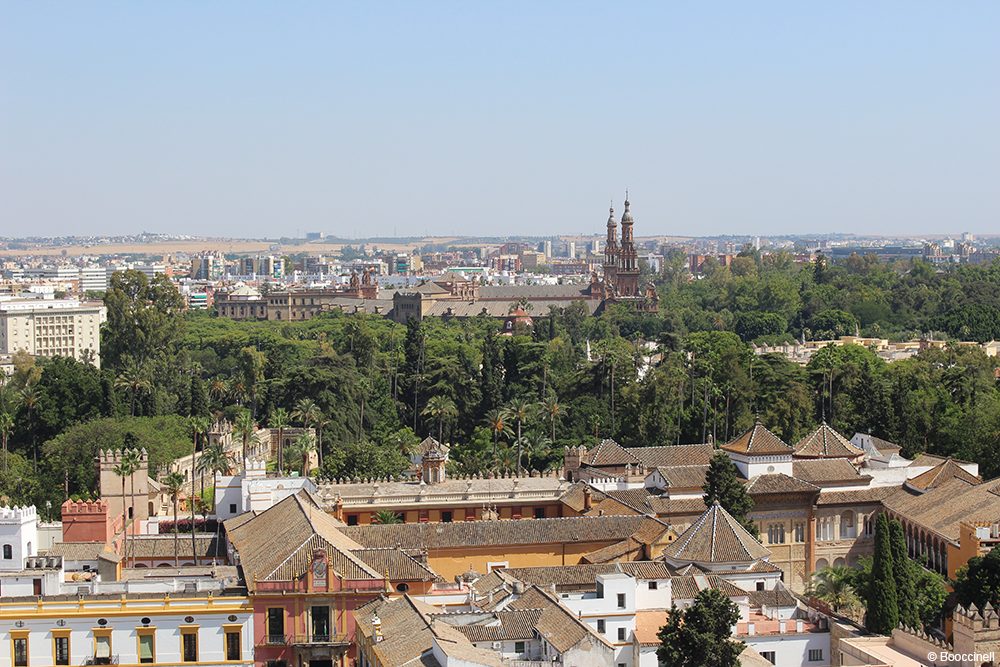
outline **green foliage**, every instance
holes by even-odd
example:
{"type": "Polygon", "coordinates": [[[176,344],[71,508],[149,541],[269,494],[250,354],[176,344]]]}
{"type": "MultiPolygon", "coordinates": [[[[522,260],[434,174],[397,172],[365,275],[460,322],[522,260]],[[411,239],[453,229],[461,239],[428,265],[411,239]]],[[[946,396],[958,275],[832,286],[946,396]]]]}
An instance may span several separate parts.
{"type": "Polygon", "coordinates": [[[968,564],[959,569],[957,574],[954,589],[958,602],[965,607],[975,604],[981,610],[987,602],[996,607],[1000,604],[1000,548],[995,547],[984,556],[977,556],[969,559],[968,564]]]}
{"type": "Polygon", "coordinates": [[[917,601],[916,586],[918,565],[909,558],[902,526],[899,521],[894,519],[889,522],[890,530],[890,541],[893,563],[893,578],[895,583],[899,614],[899,621],[908,627],[915,628],[920,627],[920,617],[917,601]]]}
{"type": "Polygon", "coordinates": [[[872,569],[872,577],[868,587],[869,596],[866,601],[867,612],[865,622],[867,629],[872,632],[889,635],[899,622],[899,608],[895,580],[889,521],[884,513],[880,513],[876,522],[875,539],[875,548],[872,569]]]}
{"type": "Polygon", "coordinates": [[[808,592],[809,595],[825,602],[836,612],[846,611],[860,606],[860,601],[852,585],[854,570],[845,566],[829,566],[814,573],[808,592]]]}
{"type": "Polygon", "coordinates": [[[662,667],[738,667],[739,657],[745,646],[744,642],[731,639],[731,627],[737,623],[740,617],[738,607],[722,593],[714,589],[707,589],[698,593],[693,605],[683,611],[674,606],[667,615],[667,623],[659,630],[658,637],[661,643],[657,651],[657,657],[662,667]]]}
{"type": "Polygon", "coordinates": [[[919,620],[926,627],[937,627],[940,621],[948,594],[944,578],[934,572],[923,568],[917,567],[915,586],[915,606],[919,620]]]}
{"type": "Polygon", "coordinates": [[[756,537],[758,533],[757,527],[749,518],[749,513],[753,507],[753,501],[741,480],[738,469],[725,452],[717,451],[710,461],[703,489],[705,493],[703,497],[706,505],[710,506],[716,502],[742,524],[750,533],[756,537]]]}

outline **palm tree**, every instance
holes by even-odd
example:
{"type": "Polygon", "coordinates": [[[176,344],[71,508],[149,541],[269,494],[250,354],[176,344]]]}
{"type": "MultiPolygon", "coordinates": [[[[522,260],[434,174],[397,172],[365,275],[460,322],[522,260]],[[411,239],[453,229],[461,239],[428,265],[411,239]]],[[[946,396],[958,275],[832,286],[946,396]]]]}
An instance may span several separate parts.
{"type": "Polygon", "coordinates": [[[550,421],[551,431],[550,438],[553,443],[556,441],[556,423],[558,419],[565,415],[568,410],[567,406],[560,403],[557,396],[553,394],[547,398],[541,403],[541,407],[548,416],[550,421]]]}
{"type": "Polygon", "coordinates": [[[399,524],[403,523],[403,518],[396,512],[389,510],[382,510],[375,513],[372,520],[374,524],[387,525],[399,524]]]}
{"type": "Polygon", "coordinates": [[[220,377],[216,377],[211,382],[209,386],[209,394],[211,398],[220,404],[229,392],[228,384],[224,378],[220,377]]]}
{"type": "Polygon", "coordinates": [[[439,430],[439,436],[438,441],[443,443],[443,427],[445,422],[458,416],[458,410],[453,400],[447,397],[438,395],[429,399],[421,414],[426,417],[430,417],[438,420],[439,430]]]}
{"type": "Polygon", "coordinates": [[[234,432],[241,439],[242,445],[241,456],[243,463],[243,469],[246,470],[247,450],[251,438],[256,434],[257,426],[248,410],[242,410],[236,418],[234,425],[234,432]]]}
{"type": "Polygon", "coordinates": [[[547,459],[551,451],[552,442],[543,432],[528,433],[523,439],[523,446],[528,463],[529,469],[533,461],[540,459],[547,459]]]}
{"type": "Polygon", "coordinates": [[[195,479],[196,469],[197,448],[200,435],[207,433],[211,425],[209,418],[202,416],[193,416],[188,419],[189,426],[192,430],[193,437],[192,442],[191,467],[191,523],[192,545],[192,553],[193,563],[197,565],[196,556],[195,516],[196,508],[195,479]]]}
{"type": "Polygon", "coordinates": [[[304,429],[308,429],[312,427],[318,427],[319,422],[323,420],[323,415],[318,405],[312,399],[304,398],[298,401],[291,414],[291,418],[299,421],[304,429]]]}
{"type": "Polygon", "coordinates": [[[321,411],[314,423],[317,433],[317,442],[316,449],[318,456],[318,465],[322,468],[323,460],[323,454],[322,437],[323,431],[332,421],[324,414],[321,411]]]}
{"type": "MultiPolygon", "coordinates": [[[[138,470],[141,464],[141,457],[140,452],[134,449],[126,449],[122,451],[121,462],[129,477],[130,483],[130,496],[129,501],[130,511],[129,513],[134,522],[135,508],[134,473],[138,470]]],[[[126,555],[125,565],[129,564],[126,555]]]]}
{"type": "Polygon", "coordinates": [[[859,599],[850,583],[853,574],[851,568],[844,566],[828,566],[815,573],[807,594],[828,603],[836,613],[845,608],[849,609],[856,607],[859,603],[859,599]]]}
{"type": "Polygon", "coordinates": [[[0,441],[2,441],[3,459],[3,469],[6,473],[8,469],[8,445],[9,437],[13,430],[15,422],[11,414],[5,411],[0,413],[0,441]]]}
{"type": "Polygon", "coordinates": [[[309,433],[303,433],[292,442],[286,454],[286,460],[291,468],[292,462],[297,463],[301,475],[305,477],[308,473],[309,454],[315,450],[315,439],[313,435],[309,433]]]}
{"type": "MultiPolygon", "coordinates": [[[[232,468],[230,458],[225,452],[220,444],[215,444],[204,449],[199,460],[199,467],[203,473],[207,470],[212,473],[213,481],[213,500],[215,497],[215,490],[218,482],[217,477],[220,473],[224,475],[230,473],[232,468]]],[[[216,517],[216,553],[220,542],[220,532],[221,524],[219,520],[217,511],[215,511],[216,517]]]]}
{"type": "Polygon", "coordinates": [[[289,422],[289,416],[287,411],[283,408],[278,408],[271,414],[270,427],[278,430],[278,439],[277,466],[280,473],[283,469],[284,458],[283,453],[284,444],[283,437],[284,428],[288,426],[289,422]]]}
{"type": "Polygon", "coordinates": [[[139,396],[151,390],[152,386],[143,368],[133,362],[129,362],[124,369],[121,374],[116,377],[114,383],[115,387],[127,391],[130,395],[130,415],[135,417],[136,403],[139,396]]]}
{"type": "Polygon", "coordinates": [[[34,466],[35,471],[37,472],[38,457],[36,437],[36,429],[34,423],[34,416],[40,402],[40,395],[34,383],[29,383],[22,388],[19,399],[22,406],[27,411],[28,421],[28,426],[32,435],[32,447],[34,466]]]}
{"type": "Polygon", "coordinates": [[[522,458],[522,425],[532,417],[533,409],[532,404],[520,398],[516,398],[509,401],[505,409],[508,419],[513,420],[516,424],[517,462],[517,472],[521,473],[523,469],[521,464],[522,458]]]}
{"type": "Polygon", "coordinates": [[[162,481],[163,489],[169,494],[172,501],[173,507],[174,524],[173,528],[174,536],[174,555],[175,567],[179,567],[178,516],[178,504],[179,496],[184,486],[185,481],[183,475],[175,471],[168,474],[162,481]]]}
{"type": "Polygon", "coordinates": [[[512,431],[508,422],[506,410],[499,408],[487,412],[486,419],[489,427],[493,434],[493,456],[496,457],[497,451],[497,444],[499,436],[510,436],[512,431]]]}
{"type": "Polygon", "coordinates": [[[123,537],[122,552],[123,558],[127,566],[127,549],[128,519],[125,500],[126,494],[126,479],[132,472],[129,459],[123,453],[118,462],[112,469],[115,475],[121,477],[122,519],[123,537]]]}
{"type": "Polygon", "coordinates": [[[498,449],[494,458],[495,460],[495,466],[498,471],[512,471],[516,463],[515,452],[514,448],[507,446],[503,446],[498,449]]]}

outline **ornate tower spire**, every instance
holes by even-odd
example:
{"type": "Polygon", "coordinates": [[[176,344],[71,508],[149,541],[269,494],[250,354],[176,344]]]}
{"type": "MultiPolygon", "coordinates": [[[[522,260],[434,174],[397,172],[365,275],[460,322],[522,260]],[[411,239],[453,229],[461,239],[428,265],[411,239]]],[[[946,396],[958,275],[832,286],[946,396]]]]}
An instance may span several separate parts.
{"type": "Polygon", "coordinates": [[[639,296],[638,281],[638,259],[633,238],[633,218],[630,208],[630,203],[627,190],[621,222],[622,230],[621,244],[618,254],[618,264],[617,273],[619,292],[622,296],[639,296]]]}
{"type": "Polygon", "coordinates": [[[605,248],[604,279],[605,288],[608,293],[613,293],[616,277],[618,262],[617,222],[615,218],[613,201],[609,211],[609,217],[607,223],[607,235],[605,248]]]}

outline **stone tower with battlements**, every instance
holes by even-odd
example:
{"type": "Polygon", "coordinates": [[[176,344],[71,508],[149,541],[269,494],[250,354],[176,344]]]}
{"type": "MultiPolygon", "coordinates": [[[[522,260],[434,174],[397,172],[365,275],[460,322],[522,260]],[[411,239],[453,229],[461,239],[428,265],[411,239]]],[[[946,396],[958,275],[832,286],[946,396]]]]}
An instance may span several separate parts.
{"type": "Polygon", "coordinates": [[[113,471],[122,461],[122,450],[100,450],[97,458],[99,473],[99,489],[101,499],[107,502],[109,515],[118,517],[122,516],[123,508],[132,521],[130,532],[139,532],[139,522],[148,520],[151,512],[149,496],[150,492],[147,452],[143,449],[139,451],[139,461],[135,472],[125,479],[124,494],[122,487],[122,478],[113,471]]]}

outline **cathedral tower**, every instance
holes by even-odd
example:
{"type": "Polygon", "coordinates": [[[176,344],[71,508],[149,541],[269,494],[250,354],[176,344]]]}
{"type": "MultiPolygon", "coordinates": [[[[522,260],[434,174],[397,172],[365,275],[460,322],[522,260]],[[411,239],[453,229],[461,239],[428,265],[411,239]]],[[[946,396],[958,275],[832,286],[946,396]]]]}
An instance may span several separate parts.
{"type": "Polygon", "coordinates": [[[619,296],[632,297],[639,296],[639,275],[638,258],[633,239],[633,219],[630,208],[627,191],[624,206],[624,210],[621,221],[622,231],[621,244],[618,253],[618,263],[615,282],[619,296]]]}
{"type": "Polygon", "coordinates": [[[609,217],[607,223],[607,235],[605,251],[605,261],[603,266],[604,272],[604,284],[608,294],[613,294],[615,284],[618,261],[617,224],[613,206],[609,209],[609,217]]]}

